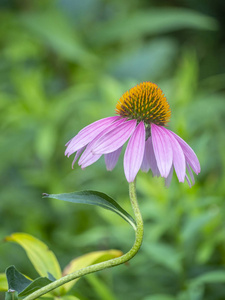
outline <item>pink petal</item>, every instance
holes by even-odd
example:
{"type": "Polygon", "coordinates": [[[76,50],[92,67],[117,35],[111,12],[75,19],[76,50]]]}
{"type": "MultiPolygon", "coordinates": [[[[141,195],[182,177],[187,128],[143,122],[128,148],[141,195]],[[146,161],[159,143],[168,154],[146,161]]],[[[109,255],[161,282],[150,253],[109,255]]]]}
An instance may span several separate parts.
{"type": "Polygon", "coordinates": [[[143,160],[143,158],[145,147],[145,126],[143,122],[140,122],[133,133],[129,141],[125,152],[124,159],[124,171],[128,182],[133,182],[139,170],[143,160]]]}
{"type": "Polygon", "coordinates": [[[176,139],[179,143],[183,151],[187,162],[191,167],[196,174],[198,174],[200,171],[200,164],[198,159],[194,151],[193,150],[186,142],[173,132],[169,130],[171,133],[176,139]]]}
{"type": "Polygon", "coordinates": [[[150,168],[150,158],[152,154],[151,151],[151,145],[149,144],[153,144],[151,142],[151,137],[149,137],[145,142],[145,147],[143,159],[141,166],[141,170],[144,172],[148,172],[150,168]]]}
{"type": "Polygon", "coordinates": [[[81,148],[85,146],[91,141],[101,132],[111,124],[120,118],[119,116],[113,116],[115,117],[110,117],[99,120],[89,125],[84,128],[73,138],[66,144],[67,148],[65,152],[66,153],[64,154],[69,156],[81,148]]]}
{"type": "Polygon", "coordinates": [[[79,160],[79,165],[81,165],[82,170],[83,169],[97,161],[102,155],[102,154],[98,155],[91,155],[87,157],[83,163],[82,162],[81,164],[79,160]]]}
{"type": "Polygon", "coordinates": [[[192,183],[193,186],[195,184],[195,180],[191,169],[190,168],[188,164],[186,164],[187,170],[190,176],[192,183]]]}
{"type": "Polygon", "coordinates": [[[81,147],[83,148],[79,149],[75,155],[74,159],[72,163],[72,170],[73,168],[75,163],[78,158],[81,154],[85,148],[86,147],[81,147]]]}
{"type": "Polygon", "coordinates": [[[106,133],[110,132],[116,128],[122,123],[124,123],[125,119],[120,119],[111,124],[94,138],[88,145],[86,149],[82,155],[79,161],[79,165],[85,165],[86,167],[86,163],[87,161],[91,162],[93,160],[93,162],[96,162],[92,159],[92,156],[96,155],[99,157],[103,154],[93,154],[92,150],[93,148],[101,137],[103,137],[106,133]]]}
{"type": "Polygon", "coordinates": [[[160,176],[160,173],[157,164],[153,148],[152,142],[152,138],[150,136],[147,141],[145,143],[145,150],[143,159],[142,163],[141,168],[142,171],[147,172],[149,169],[150,168],[153,174],[153,176],[160,176]]]}
{"type": "Polygon", "coordinates": [[[168,187],[169,187],[170,184],[172,179],[173,173],[173,166],[172,166],[168,176],[165,180],[165,186],[168,187]]]}
{"type": "Polygon", "coordinates": [[[168,129],[161,127],[161,131],[162,130],[167,134],[170,139],[171,147],[172,145],[173,157],[173,162],[174,168],[178,178],[179,182],[184,182],[185,178],[186,170],[186,166],[185,157],[182,149],[179,143],[178,142],[168,129]]]}
{"type": "Polygon", "coordinates": [[[117,163],[118,160],[122,149],[123,147],[122,145],[120,148],[115,151],[111,153],[105,154],[105,159],[106,167],[108,171],[112,171],[117,163]]]}
{"type": "Polygon", "coordinates": [[[155,156],[158,168],[160,172],[161,176],[166,178],[169,174],[172,165],[173,157],[173,153],[172,148],[168,134],[164,131],[162,130],[161,126],[155,125],[156,124],[151,124],[151,128],[152,142],[155,156]]]}
{"type": "Polygon", "coordinates": [[[100,138],[92,149],[93,154],[105,154],[113,152],[119,148],[126,142],[133,132],[136,126],[136,120],[131,120],[125,122],[109,132],[100,138]]]}
{"type": "Polygon", "coordinates": [[[187,175],[185,177],[190,188],[192,187],[192,185],[187,175]]]}

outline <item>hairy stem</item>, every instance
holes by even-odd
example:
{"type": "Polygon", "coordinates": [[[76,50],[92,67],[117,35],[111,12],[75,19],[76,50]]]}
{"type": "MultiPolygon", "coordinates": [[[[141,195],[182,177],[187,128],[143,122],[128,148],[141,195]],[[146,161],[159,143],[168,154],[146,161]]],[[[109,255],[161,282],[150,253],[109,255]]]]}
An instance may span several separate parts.
{"type": "Polygon", "coordinates": [[[26,300],[32,300],[38,298],[43,295],[53,290],[66,283],[75,279],[91,273],[96,272],[108,268],[122,264],[128,261],[136,255],[141,246],[143,238],[143,223],[137,200],[136,193],[135,181],[130,183],[129,184],[129,191],[130,199],[135,218],[137,226],[135,233],[135,241],[132,247],[128,252],[123,255],[119,257],[83,268],[65,276],[43,287],[23,299],[26,300]]]}

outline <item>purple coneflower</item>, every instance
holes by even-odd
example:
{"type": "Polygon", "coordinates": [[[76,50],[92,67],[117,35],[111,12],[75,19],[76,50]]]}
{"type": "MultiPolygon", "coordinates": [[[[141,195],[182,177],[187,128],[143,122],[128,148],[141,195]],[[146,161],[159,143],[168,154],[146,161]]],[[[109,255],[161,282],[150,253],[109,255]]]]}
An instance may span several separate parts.
{"type": "Polygon", "coordinates": [[[123,146],[129,139],[124,156],[124,170],[126,178],[128,182],[133,182],[139,170],[148,172],[150,168],[154,176],[160,176],[165,178],[167,187],[170,183],[174,169],[177,175],[179,182],[184,182],[185,177],[190,187],[194,182],[193,170],[197,175],[200,171],[200,165],[197,157],[193,150],[186,142],[173,132],[164,127],[170,118],[170,110],[169,105],[162,91],[156,84],[149,82],[144,82],[132,88],[123,95],[118,102],[116,108],[117,116],[101,119],[91,124],[84,128],[73,138],[66,144],[67,147],[65,153],[68,157],[72,154],[76,153],[72,164],[72,168],[76,160],[80,157],[78,164],[84,168],[96,162],[104,153],[107,170],[112,170],[115,166],[117,162],[123,146]]]}

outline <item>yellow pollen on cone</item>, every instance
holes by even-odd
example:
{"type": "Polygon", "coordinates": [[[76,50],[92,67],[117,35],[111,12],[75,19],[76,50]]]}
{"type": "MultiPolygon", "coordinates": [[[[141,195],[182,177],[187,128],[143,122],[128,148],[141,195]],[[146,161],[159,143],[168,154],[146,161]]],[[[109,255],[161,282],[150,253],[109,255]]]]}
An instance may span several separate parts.
{"type": "Polygon", "coordinates": [[[143,82],[130,89],[129,91],[125,92],[119,100],[116,106],[116,113],[123,117],[130,119],[135,119],[138,121],[143,121],[147,124],[153,123],[157,125],[165,125],[170,119],[171,114],[169,105],[165,96],[160,88],[156,84],[149,82],[143,82]]]}

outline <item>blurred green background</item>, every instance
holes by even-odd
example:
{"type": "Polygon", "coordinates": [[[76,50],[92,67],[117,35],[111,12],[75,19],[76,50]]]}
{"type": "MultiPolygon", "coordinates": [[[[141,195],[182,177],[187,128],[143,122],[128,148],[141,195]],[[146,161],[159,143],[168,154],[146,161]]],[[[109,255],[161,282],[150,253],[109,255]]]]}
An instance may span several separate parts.
{"type": "Polygon", "coordinates": [[[63,267],[73,258],[90,251],[115,248],[126,252],[132,244],[134,237],[132,229],[118,216],[100,209],[40,198],[43,192],[58,193],[89,189],[99,190],[108,194],[130,212],[127,183],[124,176],[121,156],[118,164],[113,172],[106,172],[103,158],[83,171],[76,165],[73,171],[71,165],[73,158],[64,157],[64,144],[83,127],[101,118],[114,115],[116,102],[126,90],[143,81],[152,81],[158,84],[166,95],[172,110],[170,128],[188,142],[198,155],[203,170],[196,178],[196,185],[190,189],[187,184],[179,184],[174,175],[170,188],[165,189],[163,179],[152,178],[151,174],[139,173],[137,183],[138,196],[145,223],[144,243],[140,252],[129,264],[97,273],[98,282],[82,278],[71,293],[85,300],[91,299],[116,300],[221,300],[225,299],[225,201],[225,178],[224,174],[225,156],[224,122],[225,118],[225,84],[224,1],[186,0],[128,0],[66,0],[14,1],[0,0],[0,13],[0,115],[1,129],[0,142],[1,160],[0,239],[0,272],[4,272],[6,267],[13,264],[17,269],[33,278],[37,276],[24,251],[17,245],[3,241],[4,237],[14,232],[26,232],[42,240],[55,252],[63,267]],[[108,290],[107,296],[102,296],[101,289],[106,286],[108,290]]]}

